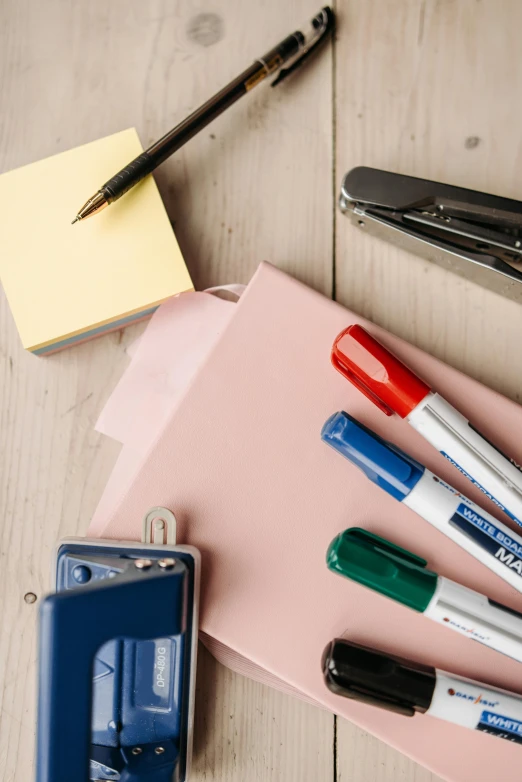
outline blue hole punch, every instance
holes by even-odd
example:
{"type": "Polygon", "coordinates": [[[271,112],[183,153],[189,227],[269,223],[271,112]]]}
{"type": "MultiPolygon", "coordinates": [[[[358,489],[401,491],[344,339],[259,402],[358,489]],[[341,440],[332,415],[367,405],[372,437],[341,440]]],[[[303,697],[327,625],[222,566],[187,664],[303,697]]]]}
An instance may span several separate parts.
{"type": "Polygon", "coordinates": [[[191,758],[197,638],[200,555],[195,547],[175,545],[175,518],[167,509],[155,508],[144,519],[144,543],[73,539],[60,543],[56,561],[56,593],[45,598],[41,606],[39,646],[39,696],[37,742],[37,782],[85,782],[89,780],[113,780],[117,782],[183,782],[188,779],[191,758]]]}

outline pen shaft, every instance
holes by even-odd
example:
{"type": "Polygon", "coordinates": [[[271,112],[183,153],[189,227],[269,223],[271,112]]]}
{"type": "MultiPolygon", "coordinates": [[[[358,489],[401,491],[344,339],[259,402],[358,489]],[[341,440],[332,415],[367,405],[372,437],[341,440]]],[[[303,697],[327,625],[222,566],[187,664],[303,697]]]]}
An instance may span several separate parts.
{"type": "Polygon", "coordinates": [[[211,98],[165,135],[146,150],[147,154],[153,159],[156,166],[160,164],[224,111],[232,105],[248,91],[249,79],[263,78],[267,75],[261,62],[256,62],[211,98]]]}
{"type": "Polygon", "coordinates": [[[522,614],[490,599],[484,595],[448,579],[439,576],[436,591],[424,612],[425,616],[467,637],[485,645],[522,663],[522,614]]]}
{"type": "Polygon", "coordinates": [[[170,156],[213,120],[241,97],[247,90],[246,84],[248,80],[257,76],[258,72],[265,73],[264,68],[260,62],[256,62],[220,91],[180,123],[123,168],[104,184],[100,189],[107,202],[111,203],[117,200],[170,156]]]}
{"type": "Polygon", "coordinates": [[[72,222],[73,224],[96,214],[118,199],[148,175],[158,166],[241,97],[271,74],[280,71],[273,84],[279,83],[291,73],[311,55],[333,30],[335,25],[335,15],[330,7],[325,7],[312,20],[305,36],[299,29],[288,36],[261,57],[215,95],[174,128],[143,152],[107,181],[80,209],[72,222]]]}
{"type": "Polygon", "coordinates": [[[426,714],[467,728],[487,733],[517,743],[522,743],[522,698],[518,694],[486,685],[481,682],[458,676],[436,669],[436,680],[431,703],[426,714]]]}
{"type": "Polygon", "coordinates": [[[132,161],[103,185],[101,191],[107,203],[112,203],[120,197],[163,162],[247,92],[276,70],[298,51],[303,42],[299,33],[294,33],[259,59],[180,123],[132,161]]]}
{"type": "Polygon", "coordinates": [[[522,593],[522,538],[480,507],[448,485],[425,468],[424,473],[410,492],[401,502],[442,532],[517,590],[522,593]]]}

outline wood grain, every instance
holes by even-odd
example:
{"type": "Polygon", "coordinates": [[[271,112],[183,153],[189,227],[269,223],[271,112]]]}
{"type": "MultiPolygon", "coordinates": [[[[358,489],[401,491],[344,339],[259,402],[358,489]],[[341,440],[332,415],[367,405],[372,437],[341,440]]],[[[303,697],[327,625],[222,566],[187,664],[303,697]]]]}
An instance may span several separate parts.
{"type": "MultiPolygon", "coordinates": [[[[520,111],[517,99],[522,86],[522,62],[519,56],[518,30],[522,21],[522,5],[512,0],[375,0],[365,3],[345,2],[341,4],[342,28],[336,51],[336,191],[345,172],[357,165],[366,165],[522,199],[522,188],[518,174],[522,157],[522,141],[519,133],[520,111]]],[[[367,236],[339,213],[336,222],[336,290],[339,301],[518,402],[521,397],[522,353],[519,346],[522,323],[522,307],[377,239],[367,236]]]]}
{"type": "MultiPolygon", "coordinates": [[[[522,322],[522,308],[357,231],[334,206],[343,173],[355,165],[370,165],[521,198],[518,176],[522,154],[518,126],[522,65],[517,48],[522,6],[514,0],[338,0],[339,30],[335,47],[327,47],[315,63],[276,90],[263,85],[233,107],[157,172],[157,180],[197,287],[249,279],[259,260],[269,260],[384,326],[515,399],[520,399],[522,359],[517,338],[522,322]]],[[[115,0],[85,4],[64,0],[4,0],[0,5],[0,170],[7,170],[133,125],[147,146],[258,55],[317,11],[315,0],[245,2],[216,0],[209,6],[187,0],[115,0]]],[[[0,596],[4,619],[0,628],[0,782],[24,782],[33,775],[36,605],[23,601],[29,591],[41,597],[50,586],[51,551],[60,536],[84,533],[118,452],[115,444],[93,432],[97,415],[127,362],[125,349],[143,328],[139,325],[43,360],[23,353],[5,298],[0,295],[0,596]]],[[[195,780],[333,780],[339,782],[437,782],[433,775],[343,720],[224,670],[202,649],[198,679],[195,780]]]]}
{"type": "Polygon", "coordinates": [[[194,760],[194,780],[242,782],[246,780],[274,780],[278,782],[295,782],[334,779],[333,716],[327,712],[234,673],[218,664],[205,648],[200,645],[198,667],[194,760]]]}
{"type": "Polygon", "coordinates": [[[338,720],[337,733],[337,775],[336,782],[437,782],[439,778],[426,769],[410,760],[399,752],[391,748],[370,734],[362,730],[345,720],[338,720]]]}
{"type": "MultiPolygon", "coordinates": [[[[315,2],[264,2],[247,10],[239,0],[213,2],[211,10],[195,2],[116,0],[86,4],[49,0],[44,5],[25,0],[5,0],[0,6],[0,170],[8,170],[135,124],[146,146],[317,10],[315,2]]],[[[84,534],[118,451],[115,444],[93,432],[97,415],[126,364],[125,349],[143,327],[134,327],[43,360],[23,353],[3,294],[0,300],[0,563],[0,596],[4,616],[0,632],[0,781],[26,781],[33,776],[35,677],[35,623],[38,605],[23,602],[29,590],[40,597],[50,588],[51,553],[57,540],[65,535],[84,534]]],[[[260,261],[268,258],[323,291],[330,292],[332,276],[331,179],[332,136],[331,52],[326,51],[301,77],[273,91],[264,85],[246,97],[160,170],[157,178],[190,270],[198,287],[236,280],[247,281],[260,261]]],[[[198,730],[194,779],[316,780],[333,778],[333,716],[224,670],[202,650],[198,681],[198,730]]]]}
{"type": "MultiPolygon", "coordinates": [[[[522,191],[518,174],[522,153],[522,144],[519,132],[520,112],[517,99],[522,87],[522,63],[518,53],[518,32],[522,19],[522,6],[513,0],[374,0],[365,3],[347,2],[339,3],[340,28],[335,55],[336,157],[336,193],[345,172],[360,164],[522,199],[522,191]]],[[[340,212],[335,219],[335,287],[338,300],[363,315],[517,401],[521,401],[522,355],[519,347],[522,324],[522,307],[374,238],[352,225],[340,212]]],[[[404,768],[403,759],[341,720],[337,726],[338,780],[365,782],[396,779],[435,780],[434,775],[410,763],[404,768]]]]}

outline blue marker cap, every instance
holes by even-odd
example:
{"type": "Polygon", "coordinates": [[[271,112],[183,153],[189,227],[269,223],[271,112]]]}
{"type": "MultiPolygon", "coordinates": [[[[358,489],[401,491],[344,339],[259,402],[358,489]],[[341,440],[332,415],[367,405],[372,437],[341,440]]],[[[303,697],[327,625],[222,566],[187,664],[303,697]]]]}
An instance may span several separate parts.
{"type": "Polygon", "coordinates": [[[321,437],[323,441],[332,447],[358,467],[363,470],[367,477],[401,502],[416,485],[424,473],[425,467],[391,443],[383,439],[345,412],[338,412],[329,418],[322,428],[321,437]]]}

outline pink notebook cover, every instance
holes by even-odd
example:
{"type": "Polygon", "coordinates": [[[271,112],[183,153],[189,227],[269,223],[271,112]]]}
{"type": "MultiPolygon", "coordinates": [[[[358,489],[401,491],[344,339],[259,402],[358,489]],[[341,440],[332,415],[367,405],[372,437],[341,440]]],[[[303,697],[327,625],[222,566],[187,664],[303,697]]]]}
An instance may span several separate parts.
{"type": "Polygon", "coordinates": [[[521,779],[522,746],[424,716],[406,718],[332,695],[323,684],[320,661],[323,648],[337,635],[497,686],[522,692],[522,666],[352,582],[328,572],[324,553],[333,537],[348,526],[362,526],[426,558],[430,568],[521,611],[522,596],[418,516],[370,483],[363,474],[320,441],[320,430],[328,415],[343,408],[401,447],[495,515],[498,509],[399,417],[387,418],[332,368],[329,355],[334,337],[350,323],[360,322],[439,391],[503,450],[522,462],[522,409],[512,402],[360,318],[270,266],[263,263],[243,295],[228,325],[147,455],[126,497],[108,516],[104,537],[139,539],[142,514],[155,504],[171,508],[177,516],[179,540],[201,548],[203,573],[201,623],[203,637],[222,659],[226,654],[266,672],[266,677],[358,724],[443,777],[460,782],[521,779]]]}

